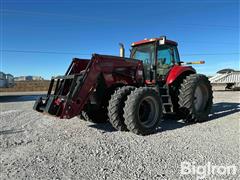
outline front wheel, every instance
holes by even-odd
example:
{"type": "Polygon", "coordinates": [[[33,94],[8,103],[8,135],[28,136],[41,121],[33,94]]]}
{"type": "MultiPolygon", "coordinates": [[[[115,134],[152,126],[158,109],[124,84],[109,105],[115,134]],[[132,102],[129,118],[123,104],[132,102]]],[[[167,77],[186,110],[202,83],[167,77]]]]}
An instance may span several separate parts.
{"type": "Polygon", "coordinates": [[[141,87],[141,88],[136,89],[133,91],[131,93],[128,97],[125,103],[124,112],[124,117],[125,121],[124,121],[128,129],[132,132],[136,134],[146,135],[154,132],[159,124],[162,116],[162,109],[161,100],[159,94],[152,88],[145,87],[141,87]]]}
{"type": "Polygon", "coordinates": [[[123,131],[127,131],[127,128],[124,122],[123,111],[123,107],[125,106],[125,102],[127,98],[127,97],[135,88],[136,87],[129,86],[125,86],[116,90],[114,94],[111,97],[108,108],[108,114],[109,120],[113,127],[117,130],[123,131]]]}
{"type": "Polygon", "coordinates": [[[211,85],[208,79],[205,75],[199,74],[192,74],[188,76],[184,80],[179,91],[180,92],[179,97],[179,109],[184,118],[186,122],[198,121],[198,122],[207,120],[212,107],[213,102],[212,100],[213,98],[211,85]]]}

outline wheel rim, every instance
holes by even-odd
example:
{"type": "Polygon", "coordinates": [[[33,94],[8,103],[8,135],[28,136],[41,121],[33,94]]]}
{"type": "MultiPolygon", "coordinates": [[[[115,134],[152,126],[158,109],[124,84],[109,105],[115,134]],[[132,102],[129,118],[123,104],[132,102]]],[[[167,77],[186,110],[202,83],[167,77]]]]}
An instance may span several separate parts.
{"type": "Polygon", "coordinates": [[[158,104],[156,99],[150,96],[149,96],[147,97],[146,97],[140,102],[139,107],[139,112],[138,114],[141,125],[145,127],[146,128],[150,128],[156,124],[158,118],[159,110],[158,104]]]}
{"type": "Polygon", "coordinates": [[[209,96],[208,93],[206,86],[202,85],[200,85],[196,87],[194,94],[194,105],[195,109],[197,112],[201,111],[205,109],[207,103],[208,97],[209,96]]]}

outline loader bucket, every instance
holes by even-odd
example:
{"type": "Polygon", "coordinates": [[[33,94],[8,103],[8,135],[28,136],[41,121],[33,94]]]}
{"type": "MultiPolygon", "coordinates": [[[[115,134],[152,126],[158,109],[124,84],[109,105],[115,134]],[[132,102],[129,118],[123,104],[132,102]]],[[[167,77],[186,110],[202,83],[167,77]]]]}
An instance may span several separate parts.
{"type": "Polygon", "coordinates": [[[85,74],[85,70],[90,61],[88,60],[84,60],[74,59],[68,69],[65,75],[64,76],[60,76],[54,77],[51,79],[50,85],[46,96],[38,98],[35,103],[33,109],[39,112],[44,113],[58,117],[63,118],[70,118],[73,116],[72,112],[75,111],[74,108],[74,102],[72,102],[73,97],[77,94],[79,90],[83,83],[83,79],[85,74]]]}

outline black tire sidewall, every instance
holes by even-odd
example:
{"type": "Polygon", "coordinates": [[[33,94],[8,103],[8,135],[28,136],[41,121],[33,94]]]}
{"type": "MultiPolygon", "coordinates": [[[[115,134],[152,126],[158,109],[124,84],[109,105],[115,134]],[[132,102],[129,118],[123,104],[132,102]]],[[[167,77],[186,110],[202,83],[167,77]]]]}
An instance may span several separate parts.
{"type": "Polygon", "coordinates": [[[127,100],[127,101],[131,101],[131,103],[126,103],[127,107],[125,105],[124,112],[125,124],[126,124],[129,130],[135,132],[133,133],[139,134],[146,135],[154,132],[159,124],[162,116],[162,109],[160,96],[157,93],[153,88],[149,88],[143,87],[145,88],[139,88],[132,92],[129,96],[127,100]],[[153,97],[156,101],[157,105],[156,109],[159,108],[156,122],[150,127],[148,127],[148,128],[141,123],[139,118],[139,114],[140,102],[142,102],[146,97],[150,97],[149,96],[153,97]],[[133,113],[128,117],[131,117],[127,119],[127,115],[131,114],[129,113],[133,113]]]}
{"type": "MultiPolygon", "coordinates": [[[[139,113],[140,108],[140,104],[141,106],[140,102],[143,103],[141,102],[145,100],[144,99],[150,96],[154,97],[157,104],[155,108],[157,109],[158,107],[159,111],[158,109],[158,113],[157,118],[159,119],[160,115],[161,117],[161,112],[160,112],[161,110],[159,108],[160,108],[160,100],[159,96],[156,95],[156,93],[153,93],[149,94],[145,94],[139,97],[137,101],[139,102],[137,110],[138,110],[139,113]]],[[[156,121],[151,127],[147,128],[140,122],[139,116],[138,113],[136,118],[137,120],[136,124],[137,123],[139,127],[140,130],[141,128],[141,131],[152,131],[153,127],[157,127],[155,126],[159,124],[159,120],[157,120],[156,121]]]]}
{"type": "MultiPolygon", "coordinates": [[[[203,78],[199,78],[197,82],[195,84],[193,88],[192,99],[193,112],[195,115],[197,119],[206,119],[208,117],[208,113],[209,114],[211,109],[209,109],[209,105],[210,107],[212,103],[211,102],[210,98],[211,86],[208,86],[208,82],[203,78]],[[207,88],[208,94],[207,101],[204,108],[200,111],[198,111],[195,109],[194,100],[194,94],[196,90],[196,88],[199,86],[205,86],[206,90],[207,88]]],[[[207,94],[203,94],[203,96],[205,95],[207,94]]]]}
{"type": "Polygon", "coordinates": [[[124,111],[123,109],[125,105],[125,101],[127,100],[127,96],[136,88],[133,86],[123,86],[125,87],[118,88],[111,97],[108,108],[108,114],[109,120],[113,127],[118,130],[123,131],[128,131],[127,127],[124,122],[124,118],[123,115],[124,111]]]}
{"type": "MultiPolygon", "coordinates": [[[[213,99],[212,92],[212,88],[210,83],[208,79],[205,75],[199,74],[192,74],[188,76],[187,76],[183,82],[180,89],[179,100],[179,104],[182,117],[183,115],[183,120],[187,122],[197,121],[199,122],[204,121],[208,119],[208,116],[211,111],[212,105],[212,97],[213,99]],[[194,99],[194,94],[198,86],[205,86],[205,87],[208,92],[208,96],[206,99],[207,101],[204,108],[200,111],[195,110],[194,99]]],[[[203,94],[203,96],[205,95],[207,94],[203,94]]]]}

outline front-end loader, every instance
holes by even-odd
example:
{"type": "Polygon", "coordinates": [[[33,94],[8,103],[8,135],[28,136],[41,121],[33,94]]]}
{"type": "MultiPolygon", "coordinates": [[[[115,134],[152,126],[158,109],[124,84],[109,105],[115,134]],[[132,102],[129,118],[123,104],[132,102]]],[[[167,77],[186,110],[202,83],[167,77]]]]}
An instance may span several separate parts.
{"type": "MultiPolygon", "coordinates": [[[[169,40],[164,36],[159,38],[146,39],[133,43],[132,46],[130,58],[124,57],[124,47],[120,43],[120,57],[116,56],[93,54],[92,59],[82,59],[74,58],[67,71],[64,76],[53,77],[46,97],[41,97],[35,102],[34,109],[39,112],[46,113],[56,117],[68,119],[77,116],[83,119],[94,122],[102,122],[108,120],[116,130],[129,131],[134,133],[144,135],[153,133],[157,127],[161,126],[161,121],[164,114],[171,114],[180,117],[187,122],[197,122],[207,120],[212,106],[212,89],[209,80],[205,75],[197,74],[194,68],[185,63],[181,63],[176,42],[169,40]]],[[[191,64],[200,64],[205,62],[200,61],[191,64]]]]}

